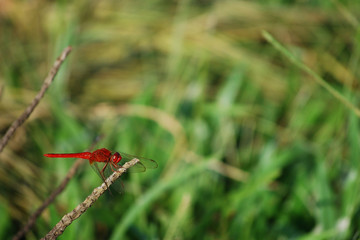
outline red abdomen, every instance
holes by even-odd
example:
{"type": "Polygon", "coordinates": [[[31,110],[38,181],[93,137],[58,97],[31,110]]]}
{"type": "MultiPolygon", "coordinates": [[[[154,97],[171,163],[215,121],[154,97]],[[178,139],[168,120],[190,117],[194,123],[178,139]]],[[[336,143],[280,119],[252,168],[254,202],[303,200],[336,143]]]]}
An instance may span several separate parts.
{"type": "Polygon", "coordinates": [[[82,153],[74,153],[58,154],[44,154],[44,156],[54,158],[76,158],[89,159],[91,157],[91,153],[89,152],[84,152],[82,153]]]}

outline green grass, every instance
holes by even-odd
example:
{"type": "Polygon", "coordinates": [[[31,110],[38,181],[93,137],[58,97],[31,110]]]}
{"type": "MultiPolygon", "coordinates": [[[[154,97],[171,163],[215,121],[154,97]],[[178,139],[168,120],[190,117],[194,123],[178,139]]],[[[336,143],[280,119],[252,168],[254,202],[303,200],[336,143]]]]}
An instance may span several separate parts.
{"type": "MultiPolygon", "coordinates": [[[[2,134],[35,96],[53,62],[65,46],[72,45],[73,50],[44,98],[24,126],[20,128],[0,156],[0,238],[11,238],[61,181],[75,160],[69,159],[45,159],[42,154],[50,152],[78,152],[88,148],[96,137],[103,133],[104,137],[96,146],[155,159],[159,165],[158,169],[123,176],[125,193],[102,196],[90,209],[66,229],[60,239],[355,239],[359,237],[360,216],[359,83],[359,16],[360,4],[355,1],[274,1],[178,1],[100,1],[54,2],[38,3],[5,1],[0,8],[0,83],[4,88],[0,101],[0,127],[2,134]]],[[[102,181],[87,163],[83,165],[65,190],[41,216],[26,238],[37,239],[44,236],[63,216],[84,200],[102,181]]]]}

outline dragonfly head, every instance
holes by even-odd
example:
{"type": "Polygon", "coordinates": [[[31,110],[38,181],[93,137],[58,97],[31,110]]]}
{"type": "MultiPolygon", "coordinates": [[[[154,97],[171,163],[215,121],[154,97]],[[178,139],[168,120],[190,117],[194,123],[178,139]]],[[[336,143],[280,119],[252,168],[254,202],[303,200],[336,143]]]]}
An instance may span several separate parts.
{"type": "Polygon", "coordinates": [[[112,157],[111,161],[116,164],[120,162],[122,158],[120,154],[117,152],[115,152],[112,157]]]}

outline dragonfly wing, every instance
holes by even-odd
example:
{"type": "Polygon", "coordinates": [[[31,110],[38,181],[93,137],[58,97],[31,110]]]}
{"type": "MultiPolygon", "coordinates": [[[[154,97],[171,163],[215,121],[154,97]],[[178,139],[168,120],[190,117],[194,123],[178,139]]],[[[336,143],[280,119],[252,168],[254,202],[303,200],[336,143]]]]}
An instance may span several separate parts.
{"type": "Polygon", "coordinates": [[[106,177],[101,172],[102,167],[100,168],[98,163],[96,162],[94,162],[91,164],[90,165],[100,178],[105,182],[106,177]]]}
{"type": "MultiPolygon", "coordinates": [[[[110,188],[115,190],[116,191],[121,194],[122,193],[124,192],[124,186],[122,181],[119,177],[115,182],[114,181],[110,188]]],[[[112,168],[110,162],[104,170],[104,175],[107,179],[111,174],[113,174],[115,169],[112,168]]]]}
{"type": "Polygon", "coordinates": [[[120,152],[120,154],[122,158],[120,162],[122,165],[131,160],[135,158],[140,160],[140,164],[139,163],[134,166],[141,165],[144,167],[150,169],[154,169],[158,167],[158,164],[154,160],[142,157],[140,157],[124,153],[120,152]]]}
{"type": "MultiPolygon", "coordinates": [[[[106,163],[102,163],[92,162],[94,163],[90,164],[93,169],[99,176],[103,181],[104,182],[113,172],[110,166],[110,164],[107,165],[103,172],[101,172],[104,167],[106,163]]],[[[122,183],[121,179],[119,179],[113,183],[110,187],[112,189],[113,189],[118,192],[121,193],[123,192],[124,187],[122,183]]]]}

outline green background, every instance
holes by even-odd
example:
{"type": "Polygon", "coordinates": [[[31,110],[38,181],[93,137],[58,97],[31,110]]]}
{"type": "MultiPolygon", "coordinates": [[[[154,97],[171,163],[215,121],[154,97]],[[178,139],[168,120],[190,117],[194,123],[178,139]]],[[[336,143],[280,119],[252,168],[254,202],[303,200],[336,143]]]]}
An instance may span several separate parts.
{"type": "MultiPolygon", "coordinates": [[[[2,135],[34,98],[55,59],[66,46],[70,45],[74,48],[44,98],[29,119],[16,133],[0,156],[0,238],[11,238],[59,184],[76,159],[54,159],[42,157],[45,152],[80,152],[88,148],[98,135],[104,136],[97,146],[155,159],[160,167],[141,173],[129,173],[122,177],[125,188],[123,193],[105,194],[84,214],[67,228],[60,239],[355,239],[360,236],[359,185],[360,181],[359,114],[348,103],[359,106],[359,41],[360,1],[329,1],[205,1],[128,0],[122,1],[19,1],[1,0],[0,5],[0,128],[2,135]],[[280,43],[284,49],[269,42],[265,31],[280,43]],[[292,54],[297,60],[289,59],[285,54],[292,54]],[[302,61],[312,72],[300,65],[302,61]]],[[[31,240],[43,237],[62,217],[86,198],[102,182],[86,161],[62,194],[43,213],[26,237],[31,240]]]]}

